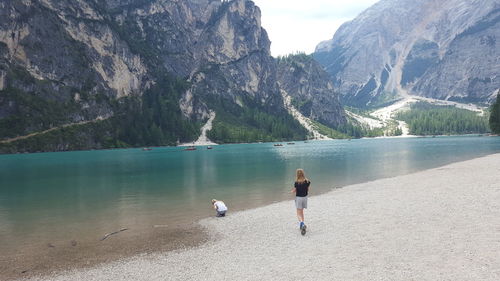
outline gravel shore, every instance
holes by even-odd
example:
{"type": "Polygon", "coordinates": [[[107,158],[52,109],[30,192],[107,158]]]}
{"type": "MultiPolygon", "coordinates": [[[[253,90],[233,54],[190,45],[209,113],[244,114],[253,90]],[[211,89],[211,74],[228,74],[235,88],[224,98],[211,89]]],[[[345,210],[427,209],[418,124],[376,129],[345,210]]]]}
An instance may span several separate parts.
{"type": "Polygon", "coordinates": [[[500,280],[500,153],[409,175],[379,180],[333,190],[329,193],[309,198],[309,208],[305,213],[309,233],[301,237],[296,220],[293,200],[277,203],[256,209],[228,214],[226,218],[201,220],[200,224],[208,229],[211,236],[210,241],[198,247],[157,254],[143,255],[97,266],[91,269],[80,269],[32,280],[238,280],[480,280],[500,280]]]}

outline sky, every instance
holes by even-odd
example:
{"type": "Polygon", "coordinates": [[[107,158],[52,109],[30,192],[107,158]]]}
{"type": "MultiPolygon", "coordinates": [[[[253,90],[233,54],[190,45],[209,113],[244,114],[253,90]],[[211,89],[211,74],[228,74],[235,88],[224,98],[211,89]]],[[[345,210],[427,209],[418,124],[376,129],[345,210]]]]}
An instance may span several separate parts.
{"type": "Polygon", "coordinates": [[[260,7],[262,14],[262,26],[267,30],[269,37],[272,42],[271,47],[271,52],[273,56],[285,55],[299,51],[309,54],[313,52],[317,44],[325,40],[331,39],[341,24],[354,18],[361,12],[379,0],[272,0],[252,0],[260,7]]]}

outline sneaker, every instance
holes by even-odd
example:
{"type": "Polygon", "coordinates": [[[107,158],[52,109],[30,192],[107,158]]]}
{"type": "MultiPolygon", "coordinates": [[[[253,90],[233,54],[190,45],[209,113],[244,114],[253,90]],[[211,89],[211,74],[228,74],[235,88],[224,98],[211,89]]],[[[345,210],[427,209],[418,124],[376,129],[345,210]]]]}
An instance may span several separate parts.
{"type": "Polygon", "coordinates": [[[301,231],[301,235],[305,235],[306,234],[306,230],[307,226],[304,224],[302,224],[301,231]]]}
{"type": "Polygon", "coordinates": [[[305,225],[304,222],[300,222],[299,225],[299,229],[302,229],[304,226],[305,225]]]}

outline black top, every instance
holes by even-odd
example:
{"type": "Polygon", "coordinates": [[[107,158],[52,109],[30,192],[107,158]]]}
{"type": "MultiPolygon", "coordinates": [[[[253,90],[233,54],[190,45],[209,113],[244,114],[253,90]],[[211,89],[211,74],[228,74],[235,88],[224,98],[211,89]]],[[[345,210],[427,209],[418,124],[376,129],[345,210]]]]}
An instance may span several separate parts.
{"type": "Polygon", "coordinates": [[[308,194],[308,190],[310,185],[310,181],[307,180],[301,183],[295,182],[295,185],[294,185],[296,189],[296,196],[301,197],[306,197],[308,194]]]}

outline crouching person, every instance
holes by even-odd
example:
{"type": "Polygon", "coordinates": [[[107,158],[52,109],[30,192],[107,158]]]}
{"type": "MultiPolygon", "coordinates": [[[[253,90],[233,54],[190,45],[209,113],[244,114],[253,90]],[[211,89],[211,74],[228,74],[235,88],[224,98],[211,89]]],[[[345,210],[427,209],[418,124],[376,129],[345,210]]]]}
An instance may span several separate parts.
{"type": "Polygon", "coordinates": [[[213,206],[217,213],[216,216],[219,217],[224,217],[228,209],[224,202],[219,200],[213,199],[212,198],[212,202],[213,206]]]}

